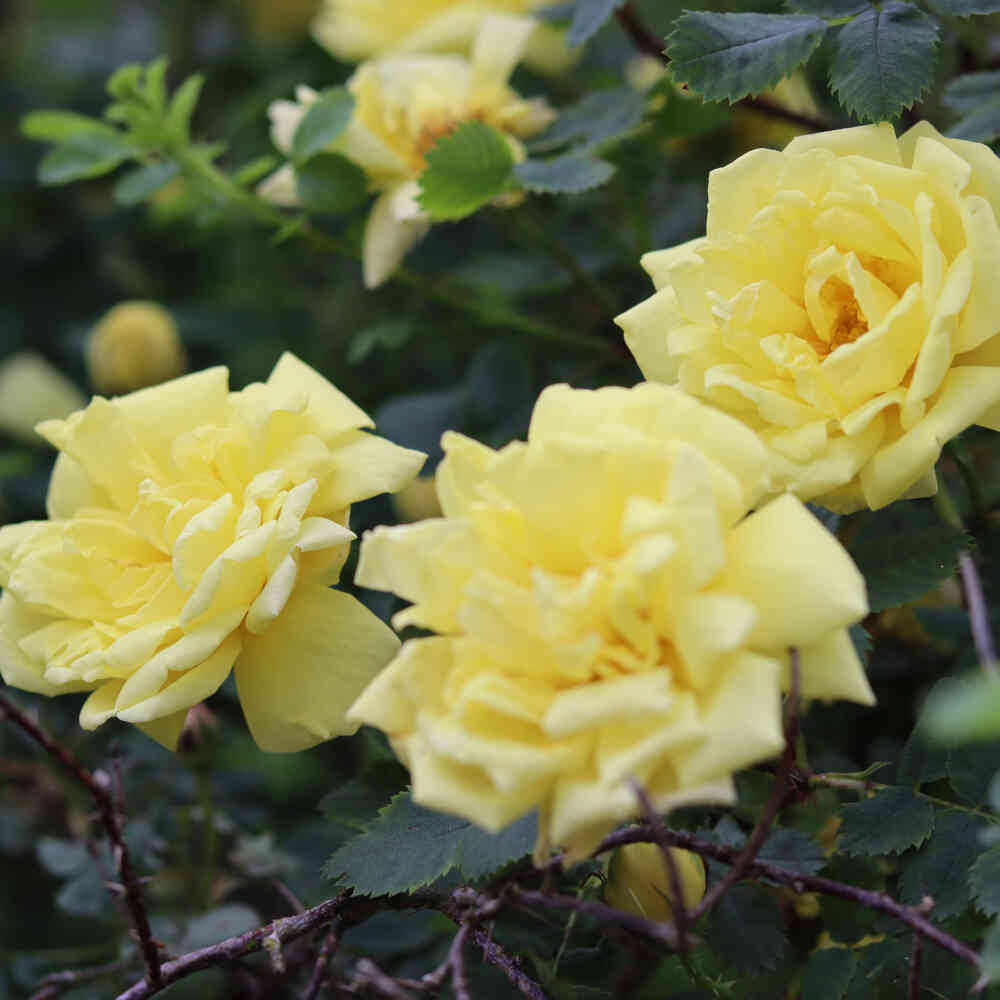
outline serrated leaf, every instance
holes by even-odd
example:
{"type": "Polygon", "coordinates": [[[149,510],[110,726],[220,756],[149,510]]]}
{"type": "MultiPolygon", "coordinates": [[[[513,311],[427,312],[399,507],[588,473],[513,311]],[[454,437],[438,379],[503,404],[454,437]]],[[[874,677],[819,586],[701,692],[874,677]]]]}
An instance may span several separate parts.
{"type": "Polygon", "coordinates": [[[952,80],[946,87],[942,96],[943,104],[962,116],[946,133],[951,137],[991,143],[1000,137],[1000,72],[992,71],[965,75],[952,80]]]}
{"type": "Polygon", "coordinates": [[[301,120],[293,136],[292,143],[292,154],[298,160],[303,161],[321,152],[342,133],[350,119],[355,105],[354,96],[341,86],[324,91],[314,103],[310,105],[301,120]]]}
{"type": "Polygon", "coordinates": [[[758,853],[760,859],[779,865],[785,870],[803,875],[812,875],[821,870],[826,864],[827,860],[821,846],[809,836],[801,831],[790,827],[775,827],[769,835],[758,853]]]}
{"type": "Polygon", "coordinates": [[[948,771],[951,784],[956,793],[969,804],[978,805],[986,801],[993,778],[1000,769],[1000,742],[994,741],[988,743],[956,747],[948,753],[948,771]]]}
{"type": "Polygon", "coordinates": [[[822,40],[828,24],[822,19],[811,15],[793,15],[697,11],[686,13],[679,18],[669,41],[672,74],[679,80],[708,99],[734,101],[770,89],[808,59],[822,40]]]}
{"type": "Polygon", "coordinates": [[[876,855],[895,854],[920,845],[930,836],[934,828],[935,812],[930,802],[915,795],[910,789],[903,787],[890,787],[865,800],[844,806],[842,810],[842,821],[837,840],[837,850],[850,855],[876,855]]]}
{"type": "Polygon", "coordinates": [[[966,17],[1000,12],[1000,0],[928,0],[927,6],[937,13],[945,16],[966,17]]]}
{"type": "Polygon", "coordinates": [[[743,973],[775,968],[785,952],[787,944],[784,922],[780,907],[764,889],[750,885],[736,885],[723,896],[713,911],[712,918],[706,937],[712,948],[733,967],[743,973]]]}
{"type": "Polygon", "coordinates": [[[847,110],[863,121],[875,122],[894,119],[903,109],[913,104],[930,82],[938,44],[938,28],[936,22],[916,5],[898,0],[890,0],[876,7],[868,8],[839,29],[834,56],[830,68],[830,85],[847,110]]]}
{"type": "Polygon", "coordinates": [[[187,78],[178,88],[171,99],[164,121],[164,132],[167,138],[185,146],[190,140],[190,123],[204,83],[204,77],[198,73],[187,78]]]}
{"type": "Polygon", "coordinates": [[[798,12],[810,14],[825,18],[834,19],[853,16],[871,5],[865,0],[787,0],[786,5],[789,9],[798,12]]]}
{"type": "Polygon", "coordinates": [[[313,157],[295,170],[298,196],[304,208],[316,213],[344,214],[358,207],[368,197],[368,182],[364,171],[355,164],[339,154],[325,153],[313,157]]]}
{"type": "Polygon", "coordinates": [[[165,160],[142,166],[124,175],[117,183],[113,191],[114,200],[119,204],[129,206],[141,203],[176,177],[179,173],[178,164],[172,160],[165,160]]]}
{"type": "Polygon", "coordinates": [[[52,142],[61,142],[75,135],[86,133],[94,133],[119,135],[116,130],[100,120],[76,113],[56,110],[38,110],[25,116],[20,123],[22,134],[31,139],[52,142]]]}
{"type": "Polygon", "coordinates": [[[934,916],[937,920],[957,915],[963,911],[970,901],[969,871],[982,849],[978,835],[984,823],[973,815],[955,810],[942,810],[936,814],[934,834],[920,850],[906,857],[902,863],[901,880],[901,900],[909,905],[917,905],[928,895],[935,899],[934,916]]]}
{"type": "Polygon", "coordinates": [[[489,834],[466,820],[426,809],[414,803],[406,791],[393,798],[366,830],[334,853],[324,867],[324,875],[334,881],[339,881],[363,895],[380,895],[409,891],[427,885],[455,868],[466,878],[474,881],[529,853],[535,840],[536,823],[534,815],[526,816],[497,834],[489,834]]]}
{"type": "Polygon", "coordinates": [[[978,672],[964,677],[948,678],[938,683],[926,699],[921,717],[921,725],[930,739],[946,746],[1000,738],[1000,683],[978,672]]]}
{"type": "Polygon", "coordinates": [[[954,573],[959,554],[968,547],[968,539],[964,532],[941,522],[910,531],[904,523],[900,528],[875,535],[869,531],[851,550],[851,554],[866,580],[870,609],[874,612],[898,606],[921,597],[936,585],[954,573]]]}
{"type": "Polygon", "coordinates": [[[928,742],[927,735],[919,726],[911,734],[904,746],[899,765],[898,782],[916,785],[937,781],[947,775],[947,750],[928,742]]]}
{"type": "Polygon", "coordinates": [[[532,152],[547,152],[571,143],[594,146],[613,141],[631,132],[643,119],[646,108],[645,96],[630,87],[617,87],[589,92],[575,104],[562,110],[549,129],[530,143],[529,147],[532,152]]]}
{"type": "Polygon", "coordinates": [[[379,761],[366,768],[362,774],[324,796],[318,806],[321,812],[337,825],[361,831],[377,817],[379,811],[406,786],[407,771],[395,761],[379,761]]]}
{"type": "Polygon", "coordinates": [[[1000,921],[996,921],[989,929],[984,938],[981,955],[982,963],[981,972],[991,983],[1000,980],[1000,921]]]}
{"type": "Polygon", "coordinates": [[[801,987],[801,996],[810,1000],[843,1000],[858,967],[858,959],[853,950],[846,948],[825,948],[811,953],[804,968],[801,987]]]}
{"type": "Polygon", "coordinates": [[[1000,915],[1000,845],[996,845],[987,850],[977,859],[970,872],[970,882],[975,900],[983,912],[991,916],[1000,915]]]}
{"type": "Polygon", "coordinates": [[[40,163],[38,171],[38,180],[45,185],[60,185],[76,180],[96,177],[109,172],[136,154],[134,148],[116,132],[81,132],[73,135],[63,142],[49,150],[40,163]]]}
{"type": "Polygon", "coordinates": [[[525,188],[536,193],[562,194],[581,193],[607,183],[615,173],[615,168],[610,164],[586,154],[572,153],[546,161],[529,159],[515,166],[514,175],[525,188]]]}
{"type": "Polygon", "coordinates": [[[569,47],[574,48],[582,44],[595,34],[612,15],[615,11],[623,5],[624,0],[577,0],[574,6],[572,19],[567,33],[566,40],[569,47]]]}
{"type": "Polygon", "coordinates": [[[438,141],[426,154],[427,166],[418,178],[421,190],[417,200],[433,220],[457,220],[470,214],[500,194],[504,189],[513,169],[514,159],[509,145],[496,130],[478,121],[464,123],[438,141]]]}

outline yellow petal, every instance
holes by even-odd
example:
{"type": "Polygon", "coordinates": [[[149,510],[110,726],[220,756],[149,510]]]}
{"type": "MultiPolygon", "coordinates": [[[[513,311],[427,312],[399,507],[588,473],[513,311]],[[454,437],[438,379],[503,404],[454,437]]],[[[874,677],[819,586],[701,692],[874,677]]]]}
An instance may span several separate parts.
{"type": "Polygon", "coordinates": [[[801,693],[804,698],[843,699],[870,706],[875,704],[875,698],[847,629],[838,628],[816,642],[802,645],[799,650],[801,693]]]}
{"type": "Polygon", "coordinates": [[[302,582],[276,620],[264,633],[247,638],[234,670],[240,699],[252,736],[263,750],[286,752],[304,749],[335,736],[354,732],[358,724],[345,719],[345,713],[374,675],[390,661],[400,644],[393,632],[355,599],[344,593],[302,582]]]}
{"type": "Polygon", "coordinates": [[[267,379],[267,386],[281,394],[297,391],[306,393],[308,397],[308,414],[317,426],[317,433],[326,440],[346,431],[374,427],[373,422],[369,416],[314,369],[289,352],[284,352],[267,379]]]}
{"type": "MultiPolygon", "coordinates": [[[[365,226],[362,250],[363,272],[365,288],[374,289],[388,279],[401,263],[404,257],[429,231],[430,223],[425,216],[403,215],[399,212],[400,188],[384,192],[374,203],[365,226]]],[[[403,193],[408,197],[413,197],[407,188],[403,193]]]]}

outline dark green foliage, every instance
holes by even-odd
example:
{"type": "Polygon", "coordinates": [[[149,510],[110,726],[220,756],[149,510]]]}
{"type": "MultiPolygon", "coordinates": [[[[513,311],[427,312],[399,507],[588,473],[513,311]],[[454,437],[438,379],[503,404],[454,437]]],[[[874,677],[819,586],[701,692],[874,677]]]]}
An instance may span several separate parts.
{"type": "Polygon", "coordinates": [[[784,869],[800,874],[816,874],[826,865],[826,859],[821,846],[805,833],[789,827],[777,827],[769,834],[758,855],[763,860],[779,865],[784,869]]]}
{"type": "Polygon", "coordinates": [[[538,193],[559,194],[581,193],[607,183],[614,174],[614,167],[608,163],[585,154],[572,153],[545,161],[528,159],[514,167],[514,176],[528,190],[538,193]]]}
{"type": "Polygon", "coordinates": [[[994,740],[987,743],[976,743],[950,749],[948,760],[948,773],[951,784],[958,796],[973,805],[977,805],[986,801],[991,783],[1000,768],[1000,742],[994,740]]]}
{"type": "Polygon", "coordinates": [[[802,995],[813,1000],[843,1000],[858,966],[858,956],[849,948],[828,948],[813,953],[805,964],[802,982],[802,995]]]}
{"type": "Polygon", "coordinates": [[[563,109],[549,128],[529,143],[531,152],[547,152],[569,144],[577,144],[587,147],[596,146],[616,140],[628,134],[637,126],[644,116],[646,103],[641,94],[628,87],[612,87],[585,94],[578,102],[563,109]]]}
{"type": "Polygon", "coordinates": [[[948,135],[957,138],[991,143],[1000,137],[1000,71],[987,71],[978,73],[970,73],[952,80],[946,87],[941,99],[960,119],[948,129],[948,135]]]}
{"type": "Polygon", "coordinates": [[[624,0],[576,0],[573,10],[573,16],[567,34],[567,42],[569,46],[575,47],[584,43],[601,28],[614,11],[623,5],[624,0]]]}
{"type": "Polygon", "coordinates": [[[785,953],[787,942],[780,907],[765,890],[754,886],[738,885],[725,894],[713,911],[712,920],[707,932],[707,939],[711,947],[734,969],[741,973],[755,972],[765,969],[774,969],[785,953]]]}
{"type": "Polygon", "coordinates": [[[903,901],[912,905],[918,905],[926,895],[935,900],[934,914],[938,919],[958,915],[970,903],[969,871],[982,849],[979,834],[985,824],[978,817],[956,810],[942,810],[936,814],[934,834],[921,849],[904,856],[901,869],[901,896],[903,901]]]}
{"type": "Polygon", "coordinates": [[[319,213],[341,214],[351,211],[368,198],[368,183],[363,171],[344,157],[332,152],[312,156],[306,163],[296,167],[296,185],[300,201],[305,209],[319,213]]]}
{"type": "Polygon", "coordinates": [[[710,100],[735,101],[771,88],[806,60],[817,48],[827,28],[826,21],[811,15],[790,15],[743,13],[723,14],[703,11],[686,13],[678,21],[668,44],[672,70],[676,78],[710,100]]]}
{"type": "Polygon", "coordinates": [[[98,131],[77,131],[48,152],[39,165],[38,176],[40,183],[47,185],[59,185],[83,179],[96,177],[109,172],[135,155],[135,148],[117,133],[98,131]]]}
{"type": "Polygon", "coordinates": [[[872,855],[895,854],[920,845],[931,835],[934,827],[934,808],[928,801],[917,796],[907,787],[890,787],[878,792],[874,797],[842,807],[843,823],[839,830],[837,846],[839,850],[852,855],[872,855]]]}
{"type": "Polygon", "coordinates": [[[973,866],[970,873],[970,881],[977,906],[985,913],[995,917],[1000,911],[1000,846],[994,846],[982,853],[973,866]]]}
{"type": "Polygon", "coordinates": [[[830,85],[847,110],[863,121],[891,120],[917,100],[930,82],[938,41],[938,29],[935,21],[916,6],[899,0],[890,1],[864,10],[838,30],[834,57],[830,69],[830,85]]]}
{"type": "Polygon", "coordinates": [[[535,840],[535,818],[529,815],[496,835],[487,833],[466,820],[429,810],[413,803],[408,793],[400,793],[362,833],[333,854],[324,867],[326,877],[366,895],[379,895],[408,891],[428,885],[454,869],[467,879],[474,880],[490,874],[529,852],[535,840]]]}
{"type": "Polygon", "coordinates": [[[944,16],[959,17],[963,18],[975,15],[991,14],[1000,11],[1000,3],[996,0],[929,0],[928,5],[933,11],[944,16]]]}

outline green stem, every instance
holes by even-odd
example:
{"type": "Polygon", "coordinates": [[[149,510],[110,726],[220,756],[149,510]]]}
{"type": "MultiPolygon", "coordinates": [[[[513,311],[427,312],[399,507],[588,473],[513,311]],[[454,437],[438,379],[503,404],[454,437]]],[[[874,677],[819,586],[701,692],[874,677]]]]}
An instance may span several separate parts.
{"type": "MultiPolygon", "coordinates": [[[[505,305],[482,300],[471,293],[450,287],[437,281],[429,281],[400,266],[390,278],[432,299],[470,314],[489,326],[507,326],[519,332],[536,338],[605,354],[613,353],[613,346],[604,339],[568,331],[534,319],[505,305]]],[[[289,220],[285,213],[237,184],[223,172],[187,148],[169,150],[186,174],[200,181],[234,205],[244,210],[256,221],[280,230],[285,228],[289,220]]],[[[300,234],[318,249],[357,259],[358,251],[345,241],[309,226],[300,228],[300,234]]]]}
{"type": "Polygon", "coordinates": [[[613,294],[592,275],[584,269],[570,249],[551,233],[549,229],[538,221],[523,206],[510,212],[515,229],[522,235],[529,246],[539,246],[557,263],[570,273],[577,282],[586,289],[605,314],[611,318],[619,312],[618,304],[613,294]]]}

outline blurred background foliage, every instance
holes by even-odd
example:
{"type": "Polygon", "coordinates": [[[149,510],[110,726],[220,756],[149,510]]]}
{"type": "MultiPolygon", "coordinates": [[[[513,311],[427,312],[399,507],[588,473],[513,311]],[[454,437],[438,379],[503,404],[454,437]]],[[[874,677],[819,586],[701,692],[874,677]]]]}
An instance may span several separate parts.
{"type": "MultiPolygon", "coordinates": [[[[95,389],[86,363],[88,338],[101,317],[120,301],[149,300],[163,304],[176,322],[190,369],[225,363],[234,389],[266,376],[283,350],[292,349],[375,416],[381,433],[436,458],[441,430],[456,428],[496,446],[524,434],[533,402],[544,385],[561,380],[583,387],[639,380],[612,317],[650,293],[638,255],[697,235],[704,226],[706,174],[750,147],[786,144],[797,126],[742,108],[707,105],[663,87],[645,129],[603,153],[618,169],[609,185],[576,197],[533,197],[514,214],[491,208],[459,223],[438,225],[406,262],[421,280],[365,292],[357,260],[318,252],[294,237],[278,243],[269,232],[223,211],[192,213],[182,181],[173,182],[148,203],[126,208],[113,200],[114,177],[43,190],[34,176],[43,148],[20,135],[17,122],[29,111],[54,106],[100,116],[108,76],[120,65],[168,54],[172,85],[196,70],[208,78],[194,121],[199,139],[225,142],[228,168],[271,154],[266,108],[303,81],[321,89],[344,81],[354,68],[337,62],[307,35],[312,0],[12,0],[0,7],[0,190],[0,363],[28,349],[43,356],[87,395],[95,389]],[[561,330],[594,338],[598,350],[573,349],[442,304],[426,293],[443,276],[463,298],[523,311],[561,330]],[[538,233],[558,234],[583,271],[582,279],[539,243],[538,233]]],[[[174,954],[210,943],[331,895],[321,865],[406,784],[382,738],[368,731],[294,755],[263,755],[247,736],[232,689],[224,688],[197,716],[176,759],[133,729],[113,722],[90,734],[76,727],[77,697],[48,700],[15,694],[53,734],[93,767],[121,767],[131,822],[127,833],[148,888],[155,933],[174,954]]],[[[1000,763],[1000,745],[948,752],[929,750],[912,733],[919,704],[938,678],[975,662],[966,618],[948,578],[965,537],[941,536],[929,503],[858,516],[841,536],[875,574],[922,529],[942,553],[939,569],[905,596],[916,604],[868,619],[869,672],[881,704],[877,714],[848,704],[813,707],[805,724],[811,765],[851,773],[888,760],[877,781],[923,786],[961,826],[970,809],[995,818],[988,782],[1000,763]]],[[[0,999],[29,996],[46,972],[129,959],[133,947],[98,875],[103,847],[88,838],[92,804],[10,727],[0,727],[0,999]]],[[[712,951],[702,956],[698,991],[675,958],[659,964],[638,997],[781,997],[810,975],[834,997],[902,996],[909,938],[884,919],[828,899],[810,909],[777,889],[759,889],[716,918],[712,951]],[[823,934],[866,946],[816,961],[823,934]]],[[[657,964],[592,926],[576,931],[526,918],[509,920],[504,935],[554,997],[602,997],[629,966],[657,964]]],[[[955,447],[942,472],[979,544],[988,601],[1000,608],[1000,529],[991,513],[1000,501],[1000,451],[993,435],[972,430],[955,447]]],[[[440,915],[382,914],[347,935],[338,961],[369,955],[396,975],[421,975],[442,958],[455,929],[440,915]]],[[[571,74],[547,81],[519,68],[515,87],[564,107],[594,89],[627,86],[649,71],[614,21],[592,40],[571,74]]],[[[53,452],[14,429],[0,435],[0,514],[5,522],[42,517],[53,452]]],[[[211,970],[169,989],[169,997],[284,996],[264,960],[243,970],[211,970]]],[[[991,21],[951,25],[938,73],[988,68],[998,49],[991,21]]],[[[907,891],[903,875],[924,857],[913,839],[903,860],[838,856],[829,871],[856,884],[907,891]]],[[[824,788],[785,821],[829,848],[841,821],[839,796],[824,788]]],[[[822,86],[823,49],[780,100],[808,102],[833,125],[847,123],[822,86]]],[[[925,959],[925,996],[958,996],[969,987],[971,972],[931,948],[925,959]]],[[[977,941],[992,910],[967,887],[948,905],[948,927],[967,940],[977,941]]],[[[398,510],[384,497],[357,507],[354,530],[424,509],[428,497],[411,495],[398,510]]],[[[942,886],[961,876],[983,848],[973,829],[956,826],[949,839],[967,852],[935,875],[942,886]]],[[[657,36],[665,36],[683,4],[653,0],[636,5],[657,36]]],[[[767,795],[767,775],[747,775],[736,820],[751,821],[767,795]]],[[[676,816],[677,823],[734,841],[718,810],[676,816]]],[[[497,973],[476,967],[474,996],[511,995],[497,973]]],[[[63,994],[81,1000],[114,995],[109,979],[63,994]]],[[[951,121],[932,90],[921,113],[943,128],[951,121]]],[[[364,209],[329,225],[356,242],[364,209]]],[[[285,955],[307,975],[314,953],[302,940],[285,955]]],[[[735,0],[723,9],[780,11],[781,5],[735,0]]],[[[382,615],[391,612],[391,597],[364,595],[382,615]]],[[[139,979],[135,964],[118,981],[139,979]]]]}

